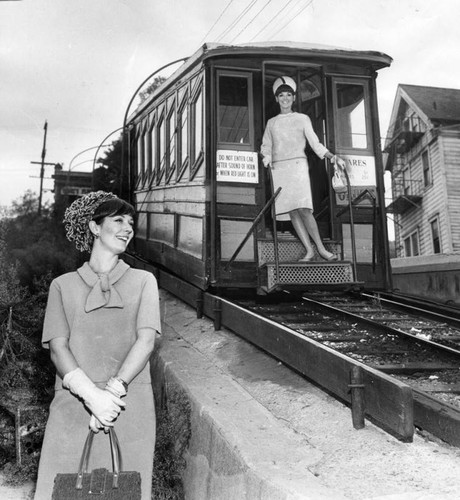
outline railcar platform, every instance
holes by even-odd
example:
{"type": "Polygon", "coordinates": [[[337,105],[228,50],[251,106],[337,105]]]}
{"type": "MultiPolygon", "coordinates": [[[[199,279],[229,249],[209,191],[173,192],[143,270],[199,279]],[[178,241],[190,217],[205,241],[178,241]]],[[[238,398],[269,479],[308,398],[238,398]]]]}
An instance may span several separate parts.
{"type": "Polygon", "coordinates": [[[200,500],[211,499],[259,500],[284,499],[451,500],[460,498],[460,450],[429,437],[416,434],[412,443],[403,443],[367,421],[364,430],[353,429],[350,409],[272,358],[225,329],[215,332],[213,322],[207,318],[197,319],[195,311],[165,291],[161,291],[164,331],[153,368],[156,391],[165,400],[177,401],[178,392],[187,401],[190,412],[188,428],[190,437],[185,455],[187,466],[183,477],[186,498],[200,500]]]}

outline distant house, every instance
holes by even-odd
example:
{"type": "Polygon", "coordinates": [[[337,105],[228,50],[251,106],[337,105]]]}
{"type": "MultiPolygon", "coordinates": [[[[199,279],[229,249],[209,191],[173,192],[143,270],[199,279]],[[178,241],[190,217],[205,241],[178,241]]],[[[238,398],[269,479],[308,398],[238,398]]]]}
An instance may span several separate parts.
{"type": "Polygon", "coordinates": [[[400,84],[398,87],[385,146],[386,160],[385,169],[391,172],[393,202],[387,207],[387,211],[394,214],[396,257],[392,262],[394,286],[402,291],[435,299],[459,301],[460,279],[460,90],[400,84]],[[459,269],[458,276],[451,273],[459,269]],[[446,278],[455,282],[447,283],[446,278]]]}
{"type": "Polygon", "coordinates": [[[64,212],[64,211],[74,200],[91,191],[92,190],[93,174],[92,172],[88,172],[72,171],[68,170],[64,171],[61,165],[57,164],[53,175],[54,183],[54,189],[55,209],[56,215],[60,217],[64,212]]]}

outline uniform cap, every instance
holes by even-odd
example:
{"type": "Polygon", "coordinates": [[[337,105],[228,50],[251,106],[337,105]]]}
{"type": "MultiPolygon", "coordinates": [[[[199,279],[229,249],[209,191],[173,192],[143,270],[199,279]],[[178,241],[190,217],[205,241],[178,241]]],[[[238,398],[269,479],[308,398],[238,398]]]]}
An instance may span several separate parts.
{"type": "Polygon", "coordinates": [[[289,91],[293,93],[293,95],[296,91],[296,87],[297,87],[295,82],[292,78],[287,76],[283,76],[276,79],[273,85],[273,92],[275,96],[284,91],[289,91]]]}

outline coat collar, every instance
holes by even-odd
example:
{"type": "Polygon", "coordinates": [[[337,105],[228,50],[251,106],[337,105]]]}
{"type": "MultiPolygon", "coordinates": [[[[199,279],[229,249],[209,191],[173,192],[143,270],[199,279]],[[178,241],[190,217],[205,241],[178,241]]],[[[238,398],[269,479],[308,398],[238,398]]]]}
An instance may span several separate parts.
{"type": "Polygon", "coordinates": [[[76,271],[83,280],[91,289],[87,297],[85,307],[87,313],[102,307],[109,308],[123,308],[123,303],[120,295],[114,286],[131,266],[120,260],[112,271],[106,274],[97,274],[90,268],[88,261],[76,271]]]}

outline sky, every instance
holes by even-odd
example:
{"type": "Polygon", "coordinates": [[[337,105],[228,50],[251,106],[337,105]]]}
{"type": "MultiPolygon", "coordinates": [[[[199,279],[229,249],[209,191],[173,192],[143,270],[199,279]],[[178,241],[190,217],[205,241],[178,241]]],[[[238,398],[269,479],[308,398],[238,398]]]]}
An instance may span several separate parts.
{"type": "MultiPolygon", "coordinates": [[[[90,171],[95,153],[104,138],[121,127],[126,109],[138,86],[155,70],[172,61],[191,55],[205,42],[237,43],[267,41],[298,41],[361,50],[375,50],[393,57],[393,65],[380,71],[377,82],[381,135],[386,134],[398,83],[460,89],[460,31],[458,27],[460,2],[455,0],[333,0],[177,0],[0,0],[0,206],[9,205],[29,189],[39,193],[40,165],[30,163],[41,161],[45,120],[48,124],[45,162],[62,163],[65,169],[90,171]]],[[[51,199],[53,166],[45,168],[44,199],[51,199]]],[[[116,131],[105,143],[118,138],[116,131]]]]}

